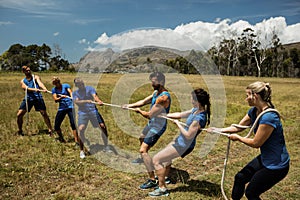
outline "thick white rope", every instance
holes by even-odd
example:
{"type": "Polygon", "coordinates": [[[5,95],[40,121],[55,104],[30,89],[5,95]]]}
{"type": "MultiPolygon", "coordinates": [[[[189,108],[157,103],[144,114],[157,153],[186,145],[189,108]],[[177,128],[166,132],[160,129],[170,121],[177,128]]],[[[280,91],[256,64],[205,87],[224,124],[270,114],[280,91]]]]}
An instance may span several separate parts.
{"type": "Polygon", "coordinates": [[[27,114],[26,119],[26,130],[28,134],[28,131],[29,127],[28,129],[29,123],[29,114],[28,99],[28,87],[27,85],[25,91],[25,95],[26,109],[26,113],[27,111],[26,116],[27,114]]]}
{"type": "MultiPolygon", "coordinates": [[[[246,138],[250,137],[250,136],[257,124],[262,115],[268,112],[274,112],[278,114],[280,117],[280,113],[275,109],[269,108],[259,114],[256,119],[251,128],[249,127],[251,126],[244,126],[236,124],[233,124],[231,125],[240,128],[247,129],[245,128],[250,128],[249,132],[248,133],[244,138],[246,138]]],[[[230,145],[230,140],[228,137],[228,140],[226,154],[224,161],[224,165],[222,174],[221,183],[221,191],[223,196],[225,200],[229,200],[228,199],[224,190],[225,177],[226,173],[227,162],[229,157],[230,145]]],[[[228,136],[230,135],[229,133],[228,136]]]]}

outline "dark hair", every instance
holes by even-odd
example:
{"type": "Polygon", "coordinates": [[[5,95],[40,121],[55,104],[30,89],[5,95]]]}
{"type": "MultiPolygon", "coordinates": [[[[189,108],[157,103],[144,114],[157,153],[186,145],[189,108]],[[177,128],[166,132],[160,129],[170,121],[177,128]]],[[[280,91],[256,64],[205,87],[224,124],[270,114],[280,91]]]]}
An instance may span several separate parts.
{"type": "Polygon", "coordinates": [[[210,106],[211,106],[210,101],[210,97],[208,93],[203,89],[201,88],[197,88],[199,89],[195,89],[191,94],[192,94],[192,98],[196,101],[197,101],[203,106],[204,106],[207,113],[207,125],[211,124],[210,123],[210,117],[211,113],[210,106]]]}
{"type": "Polygon", "coordinates": [[[163,73],[159,72],[154,72],[150,74],[149,79],[153,79],[151,78],[156,77],[158,81],[162,83],[163,87],[165,83],[165,77],[163,73]]]}

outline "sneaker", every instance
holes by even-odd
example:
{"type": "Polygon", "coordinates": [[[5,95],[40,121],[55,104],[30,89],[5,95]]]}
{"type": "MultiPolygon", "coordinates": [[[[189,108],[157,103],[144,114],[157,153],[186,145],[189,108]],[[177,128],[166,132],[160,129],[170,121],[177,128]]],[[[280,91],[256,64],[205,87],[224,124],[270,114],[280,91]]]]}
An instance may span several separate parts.
{"type": "Polygon", "coordinates": [[[59,137],[55,139],[62,143],[66,143],[65,139],[63,137],[59,137]]]}
{"type": "MultiPolygon", "coordinates": [[[[172,182],[170,178],[166,176],[165,179],[165,183],[168,184],[172,184],[172,182]]],[[[158,180],[158,178],[159,177],[155,176],[155,179],[158,180]]]]}
{"type": "Polygon", "coordinates": [[[148,179],[146,182],[141,185],[140,184],[140,189],[148,189],[156,187],[158,185],[158,181],[154,180],[148,179]]]}
{"type": "Polygon", "coordinates": [[[24,131],[17,131],[17,135],[23,136],[26,135],[22,132],[24,131]]]}
{"type": "Polygon", "coordinates": [[[154,191],[149,193],[149,196],[153,197],[168,196],[169,196],[169,193],[167,189],[165,188],[166,189],[157,188],[159,189],[155,189],[154,191]]]}
{"type": "Polygon", "coordinates": [[[54,135],[52,131],[48,131],[48,135],[51,137],[55,136],[54,135]]]}
{"type": "Polygon", "coordinates": [[[84,151],[80,151],[80,158],[83,159],[85,158],[85,155],[84,151]]]}
{"type": "Polygon", "coordinates": [[[106,147],[105,145],[105,148],[103,150],[104,152],[111,153],[113,152],[108,144],[106,147]]]}
{"type": "Polygon", "coordinates": [[[143,159],[142,158],[138,158],[134,160],[131,162],[134,164],[139,164],[144,163],[143,159]]]}
{"type": "Polygon", "coordinates": [[[76,148],[80,148],[80,144],[77,142],[75,142],[74,147],[76,148]]]}

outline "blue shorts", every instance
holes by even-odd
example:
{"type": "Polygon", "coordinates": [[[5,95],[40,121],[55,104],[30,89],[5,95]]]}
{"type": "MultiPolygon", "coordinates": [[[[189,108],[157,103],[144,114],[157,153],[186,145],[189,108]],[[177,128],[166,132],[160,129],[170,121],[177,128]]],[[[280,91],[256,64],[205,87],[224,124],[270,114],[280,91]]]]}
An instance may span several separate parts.
{"type": "Polygon", "coordinates": [[[148,125],[143,129],[142,133],[145,137],[144,136],[144,141],[142,141],[151,147],[154,146],[162,134],[165,132],[166,128],[164,128],[159,131],[157,131],[157,130],[153,128],[148,125]]]}
{"type": "Polygon", "coordinates": [[[66,115],[68,115],[70,123],[72,130],[76,130],[76,126],[74,120],[73,111],[72,113],[73,109],[71,108],[68,109],[59,111],[58,111],[55,118],[55,122],[54,129],[57,130],[55,131],[60,130],[61,125],[66,115]]]}
{"type": "MultiPolygon", "coordinates": [[[[28,104],[28,111],[29,113],[31,109],[34,105],[35,111],[37,111],[46,110],[46,106],[43,99],[41,97],[40,99],[36,99],[28,101],[27,100],[28,104]]],[[[26,101],[24,98],[19,108],[19,110],[27,110],[26,107],[26,101]]]]}
{"type": "Polygon", "coordinates": [[[84,124],[86,127],[88,123],[90,120],[94,128],[99,127],[99,124],[104,123],[105,123],[103,118],[102,117],[99,113],[100,112],[91,112],[87,113],[80,113],[78,116],[78,125],[80,125],[84,124]]]}

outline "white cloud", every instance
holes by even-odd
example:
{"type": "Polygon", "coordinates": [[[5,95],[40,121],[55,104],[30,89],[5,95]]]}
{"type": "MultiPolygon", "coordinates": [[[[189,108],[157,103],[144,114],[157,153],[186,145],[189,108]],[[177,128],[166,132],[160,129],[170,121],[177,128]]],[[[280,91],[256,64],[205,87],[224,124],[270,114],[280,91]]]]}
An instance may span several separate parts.
{"type": "Polygon", "coordinates": [[[253,25],[246,21],[242,20],[233,23],[228,19],[221,20],[219,19],[214,23],[205,22],[199,21],[186,24],[182,24],[176,27],[174,30],[170,29],[147,29],[131,30],[127,32],[115,35],[109,37],[105,32],[94,42],[98,45],[95,47],[89,47],[90,50],[97,50],[110,47],[116,50],[121,50],[140,47],[150,45],[179,49],[180,50],[194,49],[207,50],[221,41],[226,38],[228,39],[241,34],[244,29],[249,28],[253,29],[257,33],[261,33],[260,38],[267,38],[272,35],[274,30],[283,44],[295,42],[300,42],[300,24],[287,25],[284,17],[277,17],[268,19],[253,25]]]}
{"type": "Polygon", "coordinates": [[[0,26],[5,25],[9,25],[14,24],[12,22],[8,21],[0,21],[0,26]]]}
{"type": "Polygon", "coordinates": [[[55,36],[55,37],[59,35],[60,33],[59,32],[55,32],[54,34],[53,32],[53,36],[55,36]]]}
{"type": "Polygon", "coordinates": [[[80,44],[90,44],[89,40],[88,42],[85,38],[82,39],[77,42],[80,44]]]}

